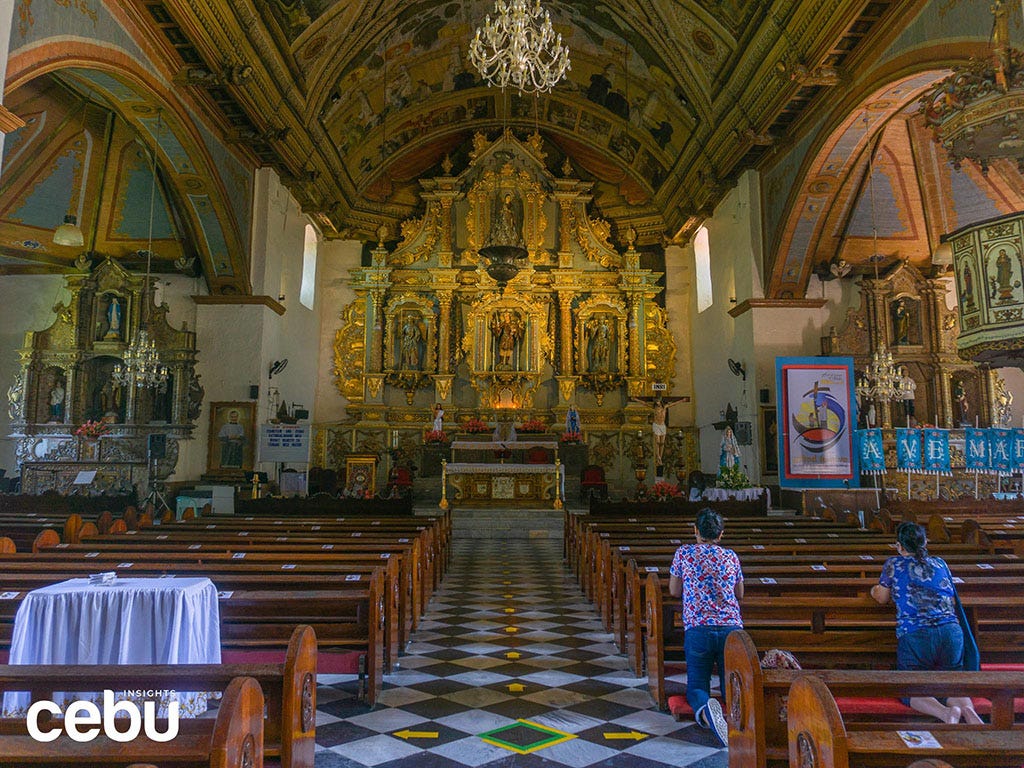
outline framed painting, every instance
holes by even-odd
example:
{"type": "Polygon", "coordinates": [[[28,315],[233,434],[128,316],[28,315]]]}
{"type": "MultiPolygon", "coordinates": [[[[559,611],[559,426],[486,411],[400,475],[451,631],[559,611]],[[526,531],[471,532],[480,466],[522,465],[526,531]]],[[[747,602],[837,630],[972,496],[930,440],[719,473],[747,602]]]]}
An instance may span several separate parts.
{"type": "Polygon", "coordinates": [[[354,454],[346,457],[344,496],[356,498],[372,498],[375,493],[377,458],[376,454],[354,454]]]}
{"type": "Polygon", "coordinates": [[[853,394],[854,375],[852,358],[776,357],[777,391],[779,395],[777,423],[780,486],[786,488],[818,488],[858,486],[857,456],[854,450],[854,430],[857,422],[856,406],[853,394]]]}
{"type": "Polygon", "coordinates": [[[253,401],[239,401],[235,402],[212,402],[210,412],[210,425],[208,444],[207,474],[225,477],[243,477],[245,472],[253,472],[256,448],[255,417],[257,404],[253,401]]]}
{"type": "Polygon", "coordinates": [[[762,406],[760,428],[762,441],[761,460],[762,475],[777,475],[779,470],[778,459],[778,443],[777,412],[775,406],[762,406]]]}

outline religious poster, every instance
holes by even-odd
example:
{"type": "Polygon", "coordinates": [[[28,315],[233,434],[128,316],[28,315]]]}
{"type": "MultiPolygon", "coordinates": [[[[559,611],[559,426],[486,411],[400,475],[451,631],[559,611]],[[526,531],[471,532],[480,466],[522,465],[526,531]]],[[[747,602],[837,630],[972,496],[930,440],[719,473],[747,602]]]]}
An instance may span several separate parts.
{"type": "Polygon", "coordinates": [[[776,358],[776,374],[779,397],[779,449],[782,460],[780,468],[780,486],[785,487],[846,487],[858,485],[857,459],[854,447],[854,427],[856,423],[856,412],[852,389],[853,380],[853,358],[776,358]]]}
{"type": "Polygon", "coordinates": [[[253,472],[256,449],[255,414],[257,403],[250,401],[237,402],[212,402],[210,412],[210,427],[208,447],[207,475],[232,476],[242,476],[247,472],[253,472]]]}

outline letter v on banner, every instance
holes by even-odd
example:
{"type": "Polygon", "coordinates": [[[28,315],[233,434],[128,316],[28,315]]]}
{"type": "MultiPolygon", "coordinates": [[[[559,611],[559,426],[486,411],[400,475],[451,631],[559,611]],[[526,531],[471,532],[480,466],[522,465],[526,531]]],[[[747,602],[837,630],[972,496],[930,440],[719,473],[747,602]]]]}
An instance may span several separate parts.
{"type": "Polygon", "coordinates": [[[896,431],[897,441],[897,467],[903,471],[921,471],[922,465],[921,430],[916,428],[908,429],[899,427],[896,431]]]}

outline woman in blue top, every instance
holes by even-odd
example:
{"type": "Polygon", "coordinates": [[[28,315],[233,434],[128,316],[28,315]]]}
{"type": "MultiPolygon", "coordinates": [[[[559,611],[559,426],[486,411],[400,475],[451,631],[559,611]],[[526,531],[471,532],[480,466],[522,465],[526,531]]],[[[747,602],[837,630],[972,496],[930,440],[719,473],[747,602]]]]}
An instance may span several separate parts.
{"type": "MultiPolygon", "coordinates": [[[[956,594],[952,576],[946,563],[940,558],[928,555],[925,528],[913,522],[903,522],[897,528],[897,556],[889,558],[883,567],[879,582],[871,591],[872,597],[881,604],[894,601],[897,613],[897,670],[963,670],[964,640],[955,609],[956,594]]],[[[946,706],[933,697],[913,697],[908,701],[912,708],[948,723],[958,723],[962,717],[968,723],[982,723],[969,697],[948,698],[946,706]]]]}

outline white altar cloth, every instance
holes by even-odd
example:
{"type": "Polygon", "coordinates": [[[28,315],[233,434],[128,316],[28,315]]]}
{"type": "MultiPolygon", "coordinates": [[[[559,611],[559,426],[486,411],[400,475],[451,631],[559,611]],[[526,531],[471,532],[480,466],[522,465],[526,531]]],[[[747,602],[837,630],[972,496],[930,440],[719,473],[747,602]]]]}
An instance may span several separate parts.
{"type": "MultiPolygon", "coordinates": [[[[109,586],[94,586],[85,578],[76,578],[31,591],[23,600],[16,614],[9,664],[219,664],[221,660],[217,590],[209,578],[118,578],[109,586]]],[[[181,715],[196,715],[206,710],[207,693],[177,692],[181,715]]],[[[5,693],[4,698],[4,717],[25,710],[29,700],[27,694],[5,693]]],[[[74,693],[69,700],[84,697],[74,693]]]]}
{"type": "Polygon", "coordinates": [[[702,493],[702,499],[709,501],[725,501],[729,500],[748,501],[753,501],[758,499],[763,495],[768,494],[768,506],[771,507],[770,493],[766,487],[752,487],[741,489],[709,488],[702,493]]]}
{"type": "Polygon", "coordinates": [[[556,469],[564,476],[564,465],[546,464],[522,464],[514,463],[496,464],[490,463],[455,462],[446,464],[446,474],[493,474],[500,475],[523,474],[536,474],[555,473],[556,469]]]}
{"type": "Polygon", "coordinates": [[[538,447],[556,450],[560,444],[555,440],[528,440],[518,439],[516,440],[501,441],[489,440],[484,441],[466,440],[455,440],[451,446],[453,450],[504,450],[527,449],[538,447]]]}

